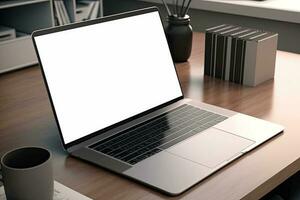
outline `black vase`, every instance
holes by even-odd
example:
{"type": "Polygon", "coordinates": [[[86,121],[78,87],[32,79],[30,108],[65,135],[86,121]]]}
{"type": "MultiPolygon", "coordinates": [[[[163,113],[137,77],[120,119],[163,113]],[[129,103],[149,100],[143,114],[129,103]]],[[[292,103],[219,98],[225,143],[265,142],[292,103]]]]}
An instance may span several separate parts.
{"type": "Polygon", "coordinates": [[[174,62],[186,62],[190,56],[192,47],[192,39],[193,35],[192,28],[190,24],[190,17],[187,15],[184,16],[186,17],[169,16],[167,21],[168,23],[165,29],[166,35],[171,53],[174,62]]]}

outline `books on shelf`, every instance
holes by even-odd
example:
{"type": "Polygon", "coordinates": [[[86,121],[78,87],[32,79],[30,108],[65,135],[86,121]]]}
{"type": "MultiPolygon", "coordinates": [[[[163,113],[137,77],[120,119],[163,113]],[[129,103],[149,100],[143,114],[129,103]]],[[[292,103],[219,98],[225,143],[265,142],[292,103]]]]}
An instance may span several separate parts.
{"type": "Polygon", "coordinates": [[[71,22],[63,0],[54,0],[54,13],[56,20],[56,24],[58,25],[62,25],[69,24],[71,22]]]}
{"type": "Polygon", "coordinates": [[[86,0],[87,1],[78,1],[76,5],[76,21],[82,21],[89,20],[97,18],[100,14],[101,10],[100,9],[101,4],[100,0],[94,0],[90,1],[86,0]]]}
{"type": "Polygon", "coordinates": [[[274,77],[275,63],[277,46],[278,34],[260,30],[238,26],[224,24],[219,26],[213,27],[206,30],[205,39],[205,61],[204,74],[210,76],[236,83],[251,86],[255,86],[274,77]]]}
{"type": "Polygon", "coordinates": [[[14,28],[12,28],[0,25],[0,42],[8,40],[15,39],[16,37],[16,32],[14,28]]]}

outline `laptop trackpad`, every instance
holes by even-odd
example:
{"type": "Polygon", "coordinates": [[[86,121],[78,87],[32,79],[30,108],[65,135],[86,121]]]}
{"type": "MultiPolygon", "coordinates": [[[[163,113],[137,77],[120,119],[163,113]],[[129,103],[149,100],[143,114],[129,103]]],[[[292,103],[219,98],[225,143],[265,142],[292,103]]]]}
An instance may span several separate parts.
{"type": "Polygon", "coordinates": [[[211,128],[194,136],[166,150],[166,151],[179,156],[200,164],[206,166],[210,168],[214,168],[225,161],[230,159],[239,154],[241,151],[254,143],[253,141],[249,140],[221,130],[213,128],[211,128]]]}

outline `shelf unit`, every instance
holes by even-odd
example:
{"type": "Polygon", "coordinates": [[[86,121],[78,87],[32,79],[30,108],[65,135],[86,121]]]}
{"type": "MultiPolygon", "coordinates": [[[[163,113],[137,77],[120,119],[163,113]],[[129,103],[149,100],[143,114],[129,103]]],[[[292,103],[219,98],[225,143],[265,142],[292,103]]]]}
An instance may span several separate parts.
{"type": "MultiPolygon", "coordinates": [[[[54,0],[0,0],[0,25],[13,28],[16,30],[17,36],[15,39],[8,40],[0,42],[0,73],[2,73],[13,70],[33,65],[38,63],[37,59],[32,42],[31,37],[31,33],[36,30],[55,26],[53,3],[54,0]]],[[[70,18],[71,22],[75,22],[76,16],[76,0],[63,0],[67,11],[70,18]]],[[[103,11],[102,9],[103,5],[102,0],[100,0],[100,11],[98,17],[103,16],[103,11]]]]}

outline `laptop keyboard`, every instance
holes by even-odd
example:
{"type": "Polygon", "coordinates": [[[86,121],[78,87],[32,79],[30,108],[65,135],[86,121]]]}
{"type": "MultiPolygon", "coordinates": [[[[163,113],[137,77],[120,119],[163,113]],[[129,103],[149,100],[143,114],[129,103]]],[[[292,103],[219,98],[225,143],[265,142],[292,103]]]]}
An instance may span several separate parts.
{"type": "Polygon", "coordinates": [[[90,148],[130,164],[133,165],[153,155],[178,143],[227,119],[227,117],[198,108],[190,105],[185,104],[181,106],[149,120],[128,129],[90,146],[90,148]]]}

